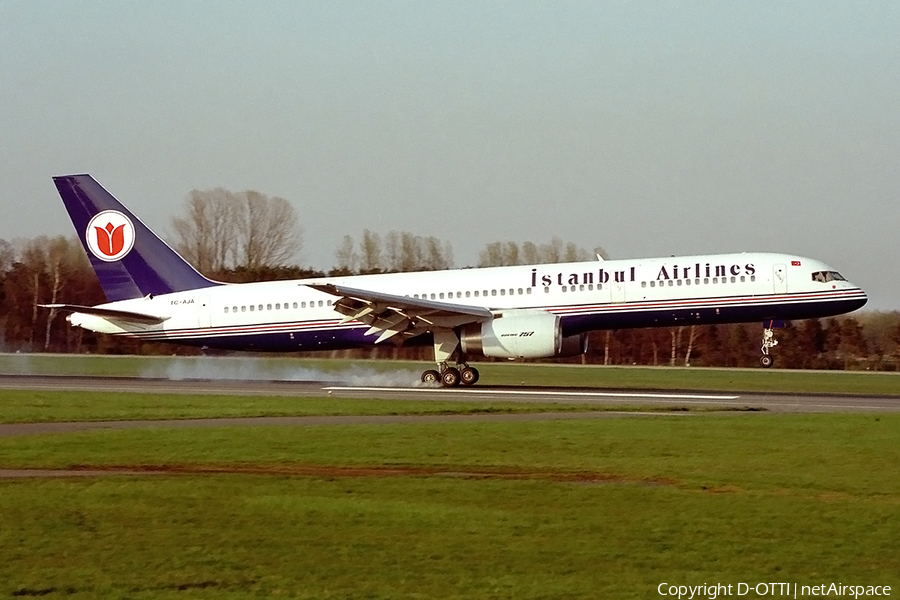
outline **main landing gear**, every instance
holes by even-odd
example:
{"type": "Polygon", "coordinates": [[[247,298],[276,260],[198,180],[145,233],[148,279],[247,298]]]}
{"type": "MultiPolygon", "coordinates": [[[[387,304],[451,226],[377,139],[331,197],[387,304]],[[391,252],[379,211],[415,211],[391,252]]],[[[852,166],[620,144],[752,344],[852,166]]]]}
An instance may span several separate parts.
{"type": "Polygon", "coordinates": [[[759,361],[761,366],[767,368],[771,367],[774,362],[774,357],[769,354],[769,349],[777,345],[778,342],[775,338],[774,328],[766,326],[764,328],[761,348],[762,356],[760,356],[759,361]]]}
{"type": "Polygon", "coordinates": [[[468,365],[459,346],[459,338],[453,330],[440,330],[433,332],[434,340],[435,360],[439,370],[425,370],[421,376],[421,381],[428,383],[439,383],[445,387],[456,387],[462,384],[468,386],[474,385],[479,379],[479,372],[475,368],[468,365]],[[448,361],[454,354],[457,358],[456,366],[450,366],[448,361]]]}
{"type": "Polygon", "coordinates": [[[461,362],[457,367],[450,366],[444,363],[440,365],[441,371],[433,370],[427,370],[422,373],[421,380],[427,383],[434,383],[439,382],[445,387],[456,387],[462,384],[468,386],[474,385],[479,379],[479,373],[477,369],[461,362]]]}

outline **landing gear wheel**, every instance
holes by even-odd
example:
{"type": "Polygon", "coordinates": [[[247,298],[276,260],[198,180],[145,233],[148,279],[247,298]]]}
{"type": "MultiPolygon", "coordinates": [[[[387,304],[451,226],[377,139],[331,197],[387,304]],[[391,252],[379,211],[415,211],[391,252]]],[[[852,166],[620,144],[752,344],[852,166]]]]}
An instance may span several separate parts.
{"type": "Polygon", "coordinates": [[[774,358],[769,355],[762,355],[759,360],[761,367],[768,368],[772,366],[774,362],[774,358]]]}
{"type": "Polygon", "coordinates": [[[453,367],[449,367],[442,372],[440,376],[441,377],[441,381],[444,387],[455,387],[459,385],[461,378],[459,370],[453,367]]]}
{"type": "Polygon", "coordinates": [[[421,381],[427,383],[436,383],[440,381],[441,377],[439,373],[435,370],[427,370],[422,373],[421,377],[421,381]]]}
{"type": "Polygon", "coordinates": [[[469,386],[474,385],[479,379],[479,373],[476,369],[472,367],[466,366],[460,372],[460,376],[462,384],[469,386]]]}

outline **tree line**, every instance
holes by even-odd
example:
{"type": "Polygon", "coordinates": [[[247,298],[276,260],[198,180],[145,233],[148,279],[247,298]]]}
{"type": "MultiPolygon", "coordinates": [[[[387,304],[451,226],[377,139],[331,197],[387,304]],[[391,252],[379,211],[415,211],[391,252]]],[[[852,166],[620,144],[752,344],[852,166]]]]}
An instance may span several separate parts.
{"type": "MultiPolygon", "coordinates": [[[[303,240],[296,213],[286,200],[252,191],[236,193],[219,188],[189,193],[182,214],[171,221],[173,247],[205,275],[219,281],[242,282],[340,275],[435,270],[455,267],[451,243],[402,231],[391,231],[383,235],[367,229],[356,239],[347,234],[335,250],[335,266],[327,272],[297,266],[296,259],[303,240]]],[[[106,300],[77,236],[41,236],[16,242],[0,241],[0,351],[164,354],[200,352],[192,348],[100,335],[68,325],[57,311],[39,308],[37,304],[62,303],[94,305],[106,300]]],[[[734,324],[591,332],[586,356],[557,360],[590,364],[753,367],[758,361],[762,324],[734,324]]],[[[900,312],[869,312],[855,315],[790,322],[778,332],[777,366],[790,368],[898,370],[900,362],[900,312]]],[[[607,255],[601,247],[590,252],[575,244],[556,238],[544,243],[506,241],[487,244],[478,255],[480,267],[581,261],[607,255]]],[[[431,347],[400,347],[389,344],[379,347],[336,352],[332,355],[349,358],[380,357],[431,360],[431,347]]]]}

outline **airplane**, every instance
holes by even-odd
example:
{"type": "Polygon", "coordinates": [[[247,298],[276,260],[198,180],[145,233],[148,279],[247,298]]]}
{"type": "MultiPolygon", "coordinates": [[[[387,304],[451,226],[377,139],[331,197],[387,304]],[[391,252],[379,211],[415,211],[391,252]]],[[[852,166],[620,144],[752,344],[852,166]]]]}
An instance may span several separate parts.
{"type": "Polygon", "coordinates": [[[203,276],[88,174],[54,176],[54,182],[109,302],[95,306],[48,304],[43,306],[67,312],[70,325],[109,335],[221,349],[282,352],[355,348],[388,342],[433,345],[436,368],[424,370],[420,379],[450,387],[476,384],[480,375],[467,359],[477,356],[513,359],[576,356],[587,352],[587,333],[594,330],[751,322],[763,322],[760,363],[764,368],[774,364],[770,349],[778,343],[773,332],[787,320],[826,317],[854,311],[867,303],[867,294],[821,261],[785,253],[743,253],[617,260],[568,263],[349,276],[237,284],[218,283],[203,276]]]}

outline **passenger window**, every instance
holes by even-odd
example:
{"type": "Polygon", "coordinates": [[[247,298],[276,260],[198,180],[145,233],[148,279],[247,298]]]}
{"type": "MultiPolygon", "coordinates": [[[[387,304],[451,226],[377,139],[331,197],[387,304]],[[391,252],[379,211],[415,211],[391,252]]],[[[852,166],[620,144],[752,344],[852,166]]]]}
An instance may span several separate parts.
{"type": "Polygon", "coordinates": [[[333,302],[332,300],[328,300],[327,302],[327,306],[332,306],[333,302]]]}
{"type": "Polygon", "coordinates": [[[259,312],[260,311],[263,311],[263,306],[261,303],[258,307],[259,312]]]}
{"type": "Polygon", "coordinates": [[[584,291],[585,289],[585,285],[583,284],[582,283],[579,287],[579,291],[584,291]]]}
{"type": "Polygon", "coordinates": [[[272,304],[267,304],[267,310],[272,310],[272,304]]]}
{"type": "Polygon", "coordinates": [[[431,293],[430,297],[433,301],[436,298],[436,294],[435,293],[431,293]]]}
{"type": "Polygon", "coordinates": [[[686,279],[685,282],[686,285],[691,285],[691,281],[690,279],[686,279]]]}
{"type": "Polygon", "coordinates": [[[549,293],[550,292],[550,288],[548,287],[544,287],[544,289],[545,293],[549,293]]]}
{"type": "Polygon", "coordinates": [[[680,286],[682,285],[682,280],[680,279],[678,280],[677,281],[677,285],[680,286]]]}
{"type": "Polygon", "coordinates": [[[318,302],[318,306],[321,307],[323,307],[324,303],[322,300],[319,300],[318,302]]]}
{"type": "Polygon", "coordinates": [[[506,290],[505,289],[501,289],[500,291],[500,295],[503,296],[507,295],[506,294],[506,290]]]}
{"type": "Polygon", "coordinates": [[[736,279],[733,275],[731,278],[731,283],[735,283],[736,281],[736,279]]]}
{"type": "Polygon", "coordinates": [[[532,293],[532,288],[526,288],[526,294],[529,295],[532,293]]]}
{"type": "Polygon", "coordinates": [[[227,315],[229,311],[229,309],[230,308],[226,307],[225,306],[224,311],[227,315]]]}
{"type": "Polygon", "coordinates": [[[704,284],[709,284],[709,278],[704,278],[704,284]]]}
{"type": "Polygon", "coordinates": [[[475,290],[477,291],[474,291],[474,297],[479,297],[479,291],[475,290]]]}
{"type": "Polygon", "coordinates": [[[561,288],[562,293],[567,291],[567,286],[563,285],[561,288]]]}
{"type": "Polygon", "coordinates": [[[644,281],[643,280],[641,284],[642,288],[646,288],[647,287],[647,283],[648,282],[644,281]]]}
{"type": "Polygon", "coordinates": [[[745,282],[745,276],[742,275],[740,278],[740,280],[742,283],[745,282]]]}
{"type": "Polygon", "coordinates": [[[232,308],[232,312],[235,313],[239,312],[238,311],[238,307],[237,306],[233,306],[232,308]]]}
{"type": "Polygon", "coordinates": [[[241,312],[246,312],[246,306],[241,306],[241,312]]]}
{"type": "Polygon", "coordinates": [[[757,281],[756,280],[755,275],[751,275],[750,277],[750,281],[753,282],[757,281]]]}
{"type": "Polygon", "coordinates": [[[466,291],[465,293],[465,297],[468,298],[469,298],[471,293],[470,291],[466,291]]]}
{"type": "Polygon", "coordinates": [[[498,290],[494,289],[492,290],[491,291],[491,296],[495,296],[497,295],[497,291],[498,290]]]}
{"type": "Polygon", "coordinates": [[[254,312],[255,307],[254,305],[250,305],[250,311],[253,312],[254,312]]]}
{"type": "Polygon", "coordinates": [[[444,299],[444,294],[443,292],[439,294],[439,298],[442,299],[444,299]]]}

